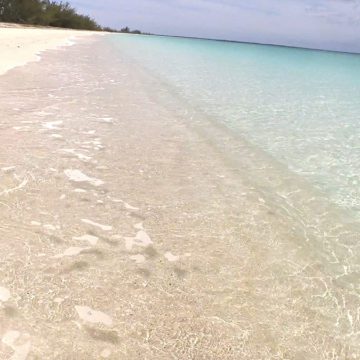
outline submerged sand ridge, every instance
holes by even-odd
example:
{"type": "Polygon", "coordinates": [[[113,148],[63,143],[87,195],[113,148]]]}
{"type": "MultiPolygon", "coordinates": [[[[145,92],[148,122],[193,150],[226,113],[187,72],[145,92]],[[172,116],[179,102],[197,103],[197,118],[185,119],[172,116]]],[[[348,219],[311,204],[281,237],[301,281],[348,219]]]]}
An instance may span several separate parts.
{"type": "MultiPolygon", "coordinates": [[[[245,159],[241,164],[227,157],[215,143],[220,140],[224,147],[232,145],[232,139],[211,128],[205,132],[197,129],[196,119],[189,125],[183,111],[162,104],[153,94],[155,85],[158,93],[167,91],[124,57],[116,58],[105,40],[68,48],[66,53],[45,53],[42,62],[13,70],[0,79],[0,105],[2,112],[0,123],[0,230],[1,262],[0,292],[1,336],[0,358],[47,359],[295,359],[353,359],[360,358],[358,310],[360,306],[355,280],[358,255],[354,242],[357,233],[347,227],[347,239],[342,235],[344,229],[327,227],[327,236],[337,238],[338,246],[329,252],[309,245],[316,238],[324,240],[323,247],[330,249],[329,239],[322,234],[322,220],[313,225],[300,204],[312,204],[294,188],[292,193],[283,181],[296,186],[290,177],[284,181],[270,165],[255,180],[245,159]],[[282,189],[288,203],[276,203],[258,184],[265,184],[267,176],[282,189]]],[[[250,149],[238,145],[230,150],[256,159],[250,149]]],[[[320,209],[323,219],[327,219],[326,210],[320,209]]]]}

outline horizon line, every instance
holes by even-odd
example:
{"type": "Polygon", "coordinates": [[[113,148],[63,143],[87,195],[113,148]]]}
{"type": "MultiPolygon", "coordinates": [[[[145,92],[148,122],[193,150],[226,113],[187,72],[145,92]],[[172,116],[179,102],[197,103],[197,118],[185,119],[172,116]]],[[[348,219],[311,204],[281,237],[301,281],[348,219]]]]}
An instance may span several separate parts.
{"type": "Polygon", "coordinates": [[[138,35],[149,36],[170,37],[175,38],[179,38],[197,40],[213,41],[222,42],[234,43],[252,45],[270,46],[275,47],[280,47],[284,48],[304,50],[311,51],[315,51],[335,53],[339,54],[356,55],[360,55],[360,51],[356,52],[336,50],[316,48],[298,46],[270,43],[255,42],[236,40],[223,39],[213,38],[209,38],[193,36],[175,35],[160,34],[150,33],[143,33],[138,35]]]}

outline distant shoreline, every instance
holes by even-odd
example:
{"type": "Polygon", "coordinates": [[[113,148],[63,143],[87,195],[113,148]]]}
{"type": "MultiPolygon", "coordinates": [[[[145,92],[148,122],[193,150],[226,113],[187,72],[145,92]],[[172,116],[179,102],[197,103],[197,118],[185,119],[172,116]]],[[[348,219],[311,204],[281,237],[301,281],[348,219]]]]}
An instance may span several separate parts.
{"type": "Polygon", "coordinates": [[[50,30],[62,30],[66,31],[85,32],[89,32],[100,33],[107,32],[103,31],[86,30],[78,29],[66,28],[49,26],[39,25],[27,24],[23,24],[8,22],[0,22],[0,30],[3,29],[25,29],[23,30],[29,29],[50,30]]]}
{"type": "MultiPolygon", "coordinates": [[[[103,30],[99,30],[98,33],[117,34],[149,36],[165,37],[174,38],[196,40],[221,42],[238,44],[251,45],[259,45],[263,46],[276,47],[301,50],[342,54],[353,55],[359,56],[360,52],[355,52],[323,49],[306,47],[285,45],[270,43],[253,42],[232,40],[225,39],[207,38],[186,36],[176,35],[172,35],[149,33],[142,33],[140,34],[116,32],[108,32],[103,30]]],[[[83,32],[92,30],[83,30],[67,28],[62,28],[46,26],[12,23],[0,22],[0,29],[4,28],[8,28],[27,29],[25,28],[34,29],[61,30],[74,31],[83,32]]]]}

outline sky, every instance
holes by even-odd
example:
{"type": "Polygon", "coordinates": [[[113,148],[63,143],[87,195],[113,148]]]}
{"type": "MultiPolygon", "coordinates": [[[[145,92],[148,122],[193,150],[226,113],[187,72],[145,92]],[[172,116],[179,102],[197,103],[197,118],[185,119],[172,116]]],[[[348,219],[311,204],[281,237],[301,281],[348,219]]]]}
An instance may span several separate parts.
{"type": "Polygon", "coordinates": [[[71,4],[78,10],[95,18],[101,25],[119,28],[126,26],[144,31],[158,34],[188,36],[285,45],[354,52],[360,52],[360,0],[70,0],[71,4]]]}

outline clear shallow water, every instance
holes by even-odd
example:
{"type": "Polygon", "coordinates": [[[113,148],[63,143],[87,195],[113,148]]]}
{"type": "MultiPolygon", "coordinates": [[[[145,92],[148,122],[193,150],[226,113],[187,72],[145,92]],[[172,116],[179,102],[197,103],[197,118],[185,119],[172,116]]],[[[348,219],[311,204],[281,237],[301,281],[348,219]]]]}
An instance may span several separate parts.
{"type": "Polygon", "coordinates": [[[109,38],[117,48],[163,81],[192,106],[226,126],[234,133],[239,134],[266,152],[321,191],[334,203],[339,205],[358,217],[360,212],[360,55],[356,55],[257,45],[163,37],[119,36],[109,38]]]}
{"type": "Polygon", "coordinates": [[[346,211],[341,211],[311,186],[305,175],[288,170],[285,161],[277,161],[259,146],[247,143],[249,130],[238,122],[229,122],[231,111],[202,97],[192,97],[190,92],[198,89],[194,75],[181,86],[160,73],[167,67],[146,72],[131,59],[134,53],[124,45],[115,48],[102,40],[46,54],[43,60],[4,76],[0,101],[3,115],[0,120],[1,206],[0,230],[3,250],[1,293],[11,295],[9,302],[3,302],[3,337],[20,334],[16,345],[4,347],[4,359],[13,350],[30,348],[33,356],[50,360],[55,352],[67,358],[99,359],[106,348],[113,358],[132,358],[166,359],[172,358],[227,359],[347,360],[360,358],[360,271],[359,222],[352,222],[346,211]],[[184,84],[195,84],[185,91],[184,84]]]}

